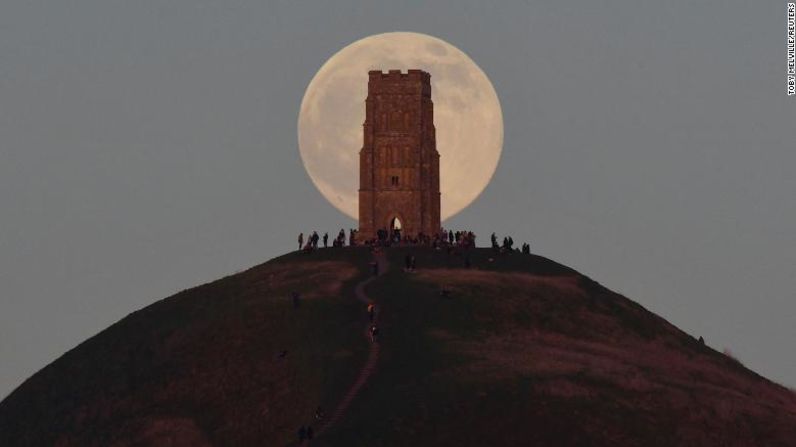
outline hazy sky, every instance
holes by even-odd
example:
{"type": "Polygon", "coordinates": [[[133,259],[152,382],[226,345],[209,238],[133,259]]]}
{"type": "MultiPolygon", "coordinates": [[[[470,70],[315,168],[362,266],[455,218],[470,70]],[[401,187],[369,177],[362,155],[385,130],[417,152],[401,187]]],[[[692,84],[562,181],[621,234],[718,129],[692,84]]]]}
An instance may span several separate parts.
{"type": "Polygon", "coordinates": [[[532,250],[575,268],[638,302],[719,350],[727,348],[748,367],[787,385],[796,386],[796,98],[785,95],[785,1],[671,1],[439,2],[413,8],[404,2],[196,1],[1,1],[0,10],[0,397],[70,348],[133,311],[176,292],[260,263],[294,248],[297,232],[314,229],[334,231],[356,225],[324,200],[303,170],[296,142],[297,115],[305,87],[324,61],[343,46],[367,35],[390,31],[414,31],[438,36],[466,52],[489,75],[502,104],[505,123],[505,148],[493,181],[477,201],[447,224],[476,230],[483,245],[492,230],[531,243],[532,250]]]}

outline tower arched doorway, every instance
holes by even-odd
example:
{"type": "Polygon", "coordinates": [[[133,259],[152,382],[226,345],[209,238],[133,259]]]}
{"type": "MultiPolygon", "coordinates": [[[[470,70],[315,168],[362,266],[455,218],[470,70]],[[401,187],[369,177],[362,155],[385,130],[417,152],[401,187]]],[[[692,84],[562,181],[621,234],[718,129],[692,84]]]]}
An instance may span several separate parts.
{"type": "Polygon", "coordinates": [[[394,216],[390,221],[390,230],[391,240],[394,242],[400,242],[401,238],[402,224],[398,216],[394,216]]]}

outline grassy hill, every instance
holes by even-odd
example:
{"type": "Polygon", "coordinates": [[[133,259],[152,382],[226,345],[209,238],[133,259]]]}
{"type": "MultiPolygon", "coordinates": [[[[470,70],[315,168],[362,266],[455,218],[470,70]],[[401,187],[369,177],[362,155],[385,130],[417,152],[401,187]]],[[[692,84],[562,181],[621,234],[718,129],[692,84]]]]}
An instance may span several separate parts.
{"type": "MultiPolygon", "coordinates": [[[[379,305],[380,353],[377,366],[341,418],[311,444],[320,446],[525,445],[556,446],[753,446],[792,446],[796,437],[796,395],[704,345],[642,307],[566,267],[539,256],[472,249],[468,270],[462,255],[423,248],[391,248],[385,252],[391,268],[366,286],[366,294],[379,305]],[[402,270],[404,255],[415,254],[418,270],[411,274],[402,270]]],[[[176,294],[132,314],[73,349],[26,381],[0,404],[0,445],[114,446],[183,445],[275,446],[296,445],[296,431],[300,425],[321,425],[312,416],[319,405],[331,414],[359,375],[371,347],[362,332],[368,321],[365,306],[353,296],[355,285],[367,277],[371,254],[363,247],[288,254],[241,273],[176,294]],[[294,308],[289,296],[293,290],[301,293],[300,307],[294,308]]]]}

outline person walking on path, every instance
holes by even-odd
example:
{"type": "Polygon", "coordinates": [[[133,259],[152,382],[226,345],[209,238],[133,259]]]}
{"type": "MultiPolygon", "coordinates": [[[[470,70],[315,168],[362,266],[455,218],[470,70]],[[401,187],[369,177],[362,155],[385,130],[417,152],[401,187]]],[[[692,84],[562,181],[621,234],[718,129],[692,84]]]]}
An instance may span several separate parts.
{"type": "Polygon", "coordinates": [[[375,309],[375,304],[373,303],[369,303],[367,307],[368,315],[369,315],[369,319],[371,323],[374,321],[375,309]]]}
{"type": "Polygon", "coordinates": [[[324,417],[324,413],[321,406],[318,406],[315,413],[315,418],[317,421],[321,421],[324,417]]]}
{"type": "Polygon", "coordinates": [[[374,324],[372,324],[370,328],[371,342],[376,343],[378,336],[379,331],[378,327],[374,324]]]}
{"type": "Polygon", "coordinates": [[[300,296],[298,292],[294,291],[291,294],[292,301],[293,305],[294,308],[298,308],[300,305],[300,296]]]}

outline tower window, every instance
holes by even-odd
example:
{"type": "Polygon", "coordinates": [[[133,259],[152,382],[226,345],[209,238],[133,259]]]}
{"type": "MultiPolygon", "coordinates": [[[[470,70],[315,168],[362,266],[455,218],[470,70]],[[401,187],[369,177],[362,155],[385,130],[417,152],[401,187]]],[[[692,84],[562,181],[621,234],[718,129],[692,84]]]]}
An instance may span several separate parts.
{"type": "Polygon", "coordinates": [[[391,185],[394,186],[398,186],[399,184],[399,177],[397,176],[392,176],[391,179],[391,185]]]}

